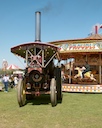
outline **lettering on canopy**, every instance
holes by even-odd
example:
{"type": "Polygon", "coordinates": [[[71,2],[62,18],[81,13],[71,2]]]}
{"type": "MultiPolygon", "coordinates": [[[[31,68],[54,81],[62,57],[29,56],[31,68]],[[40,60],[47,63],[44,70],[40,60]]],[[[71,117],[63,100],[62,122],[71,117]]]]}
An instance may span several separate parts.
{"type": "Polygon", "coordinates": [[[59,45],[60,49],[60,51],[71,51],[71,52],[75,50],[75,51],[78,50],[82,51],[85,50],[93,50],[91,51],[96,50],[101,50],[102,48],[102,42],[99,42],[95,43],[72,43],[59,45]]]}

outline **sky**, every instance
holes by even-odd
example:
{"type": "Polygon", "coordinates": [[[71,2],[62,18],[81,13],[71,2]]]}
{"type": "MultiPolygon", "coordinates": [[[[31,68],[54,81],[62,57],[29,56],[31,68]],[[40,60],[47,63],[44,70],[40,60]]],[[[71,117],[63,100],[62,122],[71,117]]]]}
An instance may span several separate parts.
{"type": "MultiPolygon", "coordinates": [[[[32,42],[36,41],[35,40],[35,14],[36,10],[41,12],[41,42],[48,42],[60,40],[76,39],[80,38],[84,38],[88,36],[92,30],[93,26],[97,24],[102,24],[102,0],[0,0],[0,68],[2,68],[3,59],[5,59],[8,63],[8,65],[13,64],[14,64],[20,67],[20,68],[24,68],[24,61],[22,58],[18,58],[10,51],[12,47],[25,43],[32,42]]],[[[102,31],[100,28],[99,33],[100,35],[102,31]]]]}

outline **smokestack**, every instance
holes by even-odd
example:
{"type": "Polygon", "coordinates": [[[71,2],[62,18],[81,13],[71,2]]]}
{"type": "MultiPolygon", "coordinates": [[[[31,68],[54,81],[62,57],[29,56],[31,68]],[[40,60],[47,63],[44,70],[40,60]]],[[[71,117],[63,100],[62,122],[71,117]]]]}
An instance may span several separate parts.
{"type": "Polygon", "coordinates": [[[36,13],[35,11],[35,42],[41,42],[41,38],[40,40],[41,36],[41,12],[37,11],[36,13]]]}

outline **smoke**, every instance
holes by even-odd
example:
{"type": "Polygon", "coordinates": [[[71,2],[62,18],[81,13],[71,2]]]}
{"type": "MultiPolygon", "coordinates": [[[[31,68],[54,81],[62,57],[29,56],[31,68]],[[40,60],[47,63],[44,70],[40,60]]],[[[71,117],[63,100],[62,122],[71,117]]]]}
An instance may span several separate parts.
{"type": "Polygon", "coordinates": [[[47,13],[51,11],[52,9],[53,8],[51,3],[50,2],[48,3],[43,7],[38,10],[41,11],[43,13],[47,13]]]}
{"type": "Polygon", "coordinates": [[[61,13],[63,9],[65,4],[66,4],[66,0],[56,0],[55,2],[51,1],[50,1],[43,7],[38,10],[41,11],[43,13],[47,13],[52,12],[54,15],[59,14],[60,14],[60,11],[61,13]]]}

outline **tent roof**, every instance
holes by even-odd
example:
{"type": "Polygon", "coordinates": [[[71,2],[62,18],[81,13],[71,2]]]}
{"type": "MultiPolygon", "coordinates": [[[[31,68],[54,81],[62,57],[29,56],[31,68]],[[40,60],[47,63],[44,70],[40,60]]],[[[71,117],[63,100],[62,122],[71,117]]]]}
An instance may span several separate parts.
{"type": "Polygon", "coordinates": [[[95,34],[91,35],[85,38],[74,39],[64,40],[60,40],[49,42],[50,43],[56,45],[58,45],[68,43],[84,43],[88,42],[86,43],[90,42],[88,43],[93,42],[98,40],[101,41],[102,39],[102,35],[98,34],[95,34]]]}
{"type": "Polygon", "coordinates": [[[20,67],[16,66],[18,65],[12,64],[8,66],[7,69],[9,70],[12,69],[10,70],[15,69],[20,69],[20,67]]]}
{"type": "Polygon", "coordinates": [[[92,34],[94,35],[89,35],[91,36],[84,38],[87,39],[98,39],[96,40],[101,39],[102,39],[102,35],[98,34],[92,34]]]}

